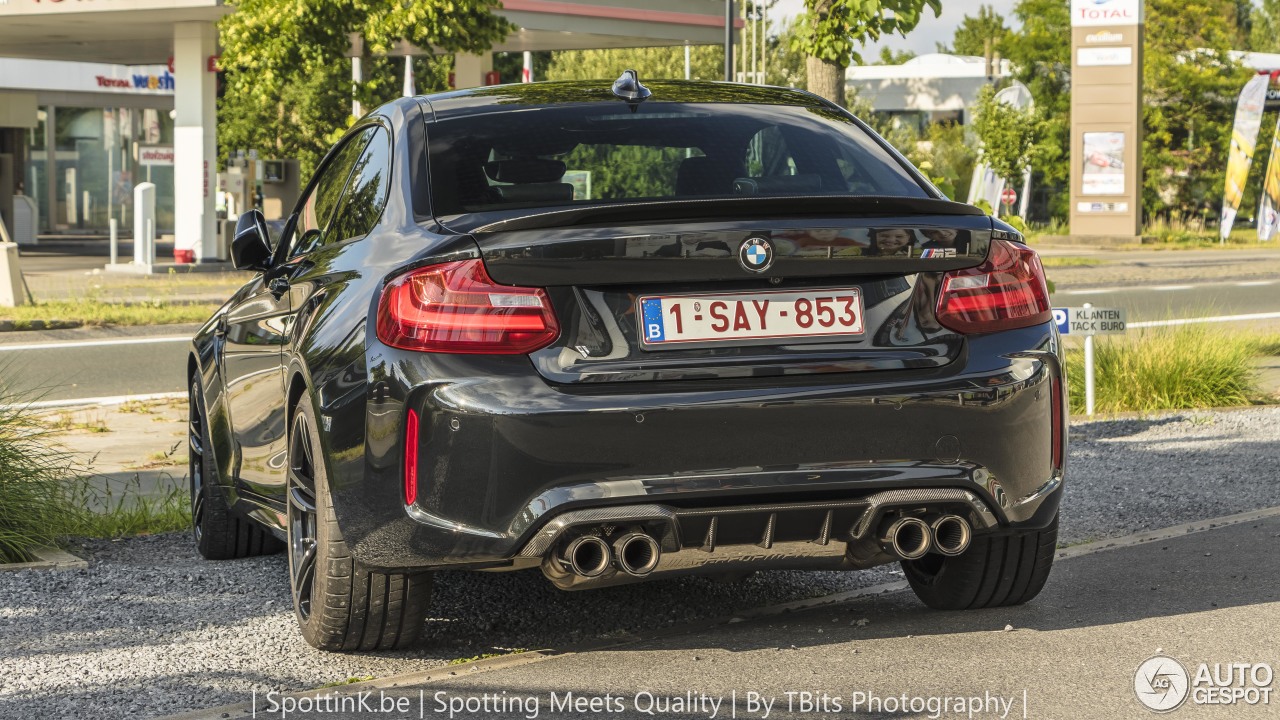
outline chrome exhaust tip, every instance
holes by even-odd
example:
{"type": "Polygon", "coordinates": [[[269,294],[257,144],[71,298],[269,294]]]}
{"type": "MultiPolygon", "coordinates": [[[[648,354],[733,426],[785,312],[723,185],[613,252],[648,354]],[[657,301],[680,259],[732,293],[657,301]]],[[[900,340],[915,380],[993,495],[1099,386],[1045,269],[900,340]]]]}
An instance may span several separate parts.
{"type": "Polygon", "coordinates": [[[916,517],[904,516],[893,521],[884,535],[884,542],[889,550],[900,559],[907,560],[915,560],[921,558],[929,552],[932,544],[932,536],[930,526],[922,520],[916,517]]]}
{"type": "Polygon", "coordinates": [[[614,555],[618,566],[623,572],[636,577],[642,577],[651,573],[657,568],[661,554],[661,548],[655,539],[644,533],[634,532],[625,535],[614,541],[614,555]]]}
{"type": "Polygon", "coordinates": [[[602,538],[592,535],[583,535],[570,542],[563,553],[562,562],[565,567],[576,575],[588,578],[598,577],[608,569],[611,563],[612,555],[610,547],[602,538]]]}
{"type": "Polygon", "coordinates": [[[967,521],[956,515],[944,515],[934,520],[931,526],[933,542],[935,551],[945,556],[956,556],[964,553],[969,547],[972,537],[971,527],[967,521]]]}

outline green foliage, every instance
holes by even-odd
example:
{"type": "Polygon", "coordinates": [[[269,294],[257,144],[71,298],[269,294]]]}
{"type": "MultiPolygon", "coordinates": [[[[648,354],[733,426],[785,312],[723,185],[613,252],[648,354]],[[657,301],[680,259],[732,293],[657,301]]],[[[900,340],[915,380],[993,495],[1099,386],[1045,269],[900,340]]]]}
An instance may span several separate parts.
{"type": "Polygon", "coordinates": [[[1146,88],[1144,102],[1144,205],[1149,216],[1161,212],[1179,215],[1196,214],[1203,204],[1216,202],[1222,191],[1235,111],[1235,99],[1252,72],[1230,58],[1228,52],[1242,42],[1234,0],[1148,0],[1144,79],[1146,88]]]}
{"type": "MultiPolygon", "coordinates": [[[[642,82],[651,79],[684,79],[684,46],[640,48],[562,51],[553,52],[545,76],[547,80],[611,80],[618,77],[625,69],[635,69],[642,82]]],[[[708,46],[691,46],[690,51],[690,78],[696,80],[720,80],[724,74],[724,46],[708,46]]]]}
{"type": "MultiPolygon", "coordinates": [[[[509,24],[491,11],[500,6],[499,0],[418,0],[409,4],[392,0],[238,0],[235,11],[220,20],[221,64],[227,69],[225,91],[219,109],[223,148],[254,148],[279,157],[298,157],[307,176],[335,138],[349,126],[352,94],[369,109],[400,95],[403,58],[386,57],[402,42],[444,53],[485,51],[509,32],[509,24]],[[364,82],[357,86],[350,80],[349,37],[353,32],[363,37],[364,82]]],[[[449,69],[445,58],[415,59],[415,72],[419,89],[442,89],[449,69]]]]}
{"type": "Polygon", "coordinates": [[[966,15],[956,30],[951,49],[940,47],[940,51],[964,55],[984,57],[989,50],[1003,54],[1002,45],[1011,32],[1004,23],[1004,17],[996,12],[992,6],[981,5],[976,16],[966,15]]]}
{"type": "Polygon", "coordinates": [[[1069,4],[1058,0],[1021,0],[1013,10],[1021,26],[1018,31],[1009,33],[1000,44],[1000,52],[1013,65],[1013,77],[1028,87],[1035,101],[1035,112],[1042,121],[1040,138],[1034,150],[1036,182],[1052,188],[1049,211],[1051,217],[1065,219],[1069,211],[1071,87],[1071,30],[1069,4]]]}
{"type": "Polygon", "coordinates": [[[1035,111],[1021,110],[996,100],[996,87],[988,85],[981,89],[977,102],[973,130],[982,145],[981,155],[983,160],[998,176],[1015,185],[1027,166],[1034,160],[1035,151],[1043,133],[1043,122],[1035,111]]]}
{"type": "Polygon", "coordinates": [[[1280,0],[1261,0],[1260,5],[1253,9],[1251,17],[1251,27],[1249,35],[1249,48],[1256,52],[1265,52],[1269,53],[1280,52],[1280,0]]]}
{"type": "Polygon", "coordinates": [[[941,10],[941,0],[805,0],[806,11],[802,16],[793,42],[796,48],[813,57],[832,62],[847,68],[851,58],[860,63],[862,58],[854,49],[868,40],[877,40],[884,34],[905,34],[913,30],[920,21],[924,7],[930,7],[937,16],[941,10]]]}
{"type": "Polygon", "coordinates": [[[21,401],[0,389],[0,448],[0,563],[29,561],[31,549],[55,545],[67,527],[68,516],[64,511],[59,482],[71,471],[72,462],[66,454],[55,449],[47,442],[46,431],[30,412],[13,404],[21,401]]]}
{"type": "Polygon", "coordinates": [[[881,48],[878,60],[878,64],[883,65],[901,65],[916,57],[916,53],[909,50],[903,50],[895,51],[886,46],[881,48]]]}
{"type": "MultiPolygon", "coordinates": [[[[1257,339],[1208,325],[1185,325],[1166,329],[1142,331],[1130,336],[1098,339],[1095,350],[1095,411],[1101,413],[1190,409],[1247,405],[1255,393],[1253,360],[1259,348],[1257,339]]],[[[1068,351],[1067,364],[1071,411],[1078,414],[1084,412],[1083,351],[1073,349],[1068,351]]]]}
{"type": "MultiPolygon", "coordinates": [[[[684,79],[684,46],[562,51],[549,53],[545,72],[537,77],[548,80],[611,80],[627,69],[635,69],[642,81],[653,79],[684,79]]],[[[805,56],[791,48],[791,38],[797,22],[795,18],[781,32],[766,39],[766,84],[787,87],[803,87],[806,83],[805,56]]],[[[722,45],[690,46],[690,79],[708,81],[722,80],[724,71],[724,54],[722,45]]]]}
{"type": "Polygon", "coordinates": [[[641,146],[604,146],[580,145],[563,158],[569,170],[588,170],[592,171],[591,186],[592,198],[620,199],[670,196],[674,194],[679,165],[686,156],[685,149],[641,146]]]}

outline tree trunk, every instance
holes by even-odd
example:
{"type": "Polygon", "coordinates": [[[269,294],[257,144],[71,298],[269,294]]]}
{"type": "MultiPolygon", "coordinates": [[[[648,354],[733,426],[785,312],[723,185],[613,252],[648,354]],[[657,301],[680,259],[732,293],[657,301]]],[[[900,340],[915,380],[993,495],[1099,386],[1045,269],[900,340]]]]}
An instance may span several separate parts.
{"type": "Polygon", "coordinates": [[[829,60],[808,56],[807,61],[807,86],[809,91],[828,99],[844,108],[846,95],[845,66],[829,60]]]}

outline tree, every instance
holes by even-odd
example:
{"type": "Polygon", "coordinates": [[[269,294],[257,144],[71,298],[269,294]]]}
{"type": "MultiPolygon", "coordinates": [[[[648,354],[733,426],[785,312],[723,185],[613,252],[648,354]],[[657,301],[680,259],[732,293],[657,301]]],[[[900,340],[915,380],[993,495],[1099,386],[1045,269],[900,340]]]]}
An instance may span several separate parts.
{"type": "Polygon", "coordinates": [[[973,125],[974,133],[981,143],[981,158],[997,176],[1012,184],[1016,184],[1034,158],[1036,148],[1043,134],[1043,123],[1034,111],[1019,109],[996,99],[996,87],[986,84],[979,93],[973,125]]]}
{"type": "MultiPolygon", "coordinates": [[[[684,79],[684,46],[679,46],[641,48],[561,51],[553,52],[546,74],[547,80],[614,80],[626,69],[635,69],[642,82],[648,79],[684,79]]],[[[697,80],[720,80],[723,76],[724,50],[722,45],[690,46],[690,78],[697,80]]]]}
{"type": "Polygon", "coordinates": [[[1200,214],[1220,202],[1237,97],[1251,73],[1228,54],[1241,39],[1234,0],[1200,0],[1191,4],[1180,0],[1147,0],[1148,10],[1144,74],[1145,91],[1144,104],[1144,203],[1148,216],[1163,212],[1179,215],[1200,214]]]}
{"type": "Polygon", "coordinates": [[[1013,77],[1027,86],[1035,102],[1036,112],[1042,121],[1042,135],[1034,154],[1033,173],[1036,185],[1048,187],[1049,215],[1064,220],[1069,215],[1071,82],[1071,26],[1069,4],[1058,0],[1021,0],[1013,10],[1021,26],[1018,31],[1009,33],[1000,44],[1001,53],[1011,62],[1013,77]]]}
{"type": "MultiPolygon", "coordinates": [[[[237,0],[236,11],[220,20],[221,64],[227,69],[224,94],[219,109],[223,146],[264,149],[284,157],[298,157],[307,175],[340,133],[350,125],[349,109],[353,94],[368,108],[398,96],[403,59],[387,56],[402,42],[444,53],[486,51],[512,29],[508,22],[491,11],[501,6],[499,0],[417,0],[411,4],[394,0],[237,0]],[[352,32],[363,37],[364,83],[351,82],[348,55],[352,32]]],[[[446,75],[448,59],[425,57],[414,60],[419,79],[433,85],[446,75]]]]}
{"type": "Polygon", "coordinates": [[[916,27],[926,6],[932,9],[937,16],[941,9],[941,0],[805,0],[806,8],[793,41],[794,48],[807,54],[808,90],[841,105],[845,104],[845,71],[851,61],[861,62],[861,58],[855,51],[855,46],[888,34],[906,34],[916,27]]]}
{"type": "Polygon", "coordinates": [[[909,50],[905,50],[895,51],[888,47],[882,47],[879,57],[879,64],[884,65],[901,65],[916,57],[916,53],[909,50]]]}
{"type": "Polygon", "coordinates": [[[1252,25],[1249,36],[1250,41],[1249,45],[1250,49],[1256,52],[1280,52],[1280,0],[1261,0],[1260,7],[1254,8],[1251,17],[1252,25]]]}
{"type": "Polygon", "coordinates": [[[1005,24],[1003,16],[997,14],[992,6],[984,5],[979,7],[977,16],[966,15],[956,30],[951,49],[942,51],[962,55],[985,57],[988,52],[1002,52],[1001,45],[1010,33],[1005,24]]]}

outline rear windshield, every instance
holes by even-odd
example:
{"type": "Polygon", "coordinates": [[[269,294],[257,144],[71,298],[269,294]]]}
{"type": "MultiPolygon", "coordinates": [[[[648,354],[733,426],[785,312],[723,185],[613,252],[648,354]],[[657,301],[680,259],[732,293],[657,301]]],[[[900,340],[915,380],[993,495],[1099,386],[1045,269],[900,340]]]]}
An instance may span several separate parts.
{"type": "Polygon", "coordinates": [[[931,197],[899,163],[852,121],[828,109],[773,105],[644,103],[634,113],[622,102],[526,108],[437,121],[427,128],[433,210],[438,217],[511,208],[553,207],[634,201],[756,196],[772,197],[813,195],[931,197]]]}

